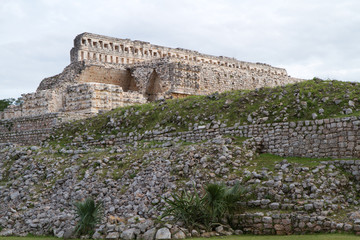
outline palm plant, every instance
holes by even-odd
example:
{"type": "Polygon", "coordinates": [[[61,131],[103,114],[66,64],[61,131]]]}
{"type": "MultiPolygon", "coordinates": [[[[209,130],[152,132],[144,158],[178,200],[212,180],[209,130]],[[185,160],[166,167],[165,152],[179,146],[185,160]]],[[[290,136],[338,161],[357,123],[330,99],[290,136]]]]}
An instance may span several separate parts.
{"type": "Polygon", "coordinates": [[[209,212],[211,217],[212,222],[220,222],[223,217],[227,218],[229,222],[231,222],[235,213],[240,210],[239,206],[238,201],[240,201],[246,192],[246,190],[240,186],[238,181],[234,186],[229,188],[223,183],[216,183],[208,184],[205,188],[205,195],[204,199],[209,212]]]}
{"type": "Polygon", "coordinates": [[[226,209],[226,203],[224,198],[226,191],[226,187],[224,184],[220,184],[212,183],[213,184],[208,184],[205,188],[205,192],[204,199],[205,205],[210,216],[212,222],[215,222],[222,218],[222,217],[225,213],[226,209]]]}
{"type": "Polygon", "coordinates": [[[247,189],[241,186],[239,182],[237,182],[233,187],[229,188],[227,188],[224,195],[224,199],[226,207],[226,217],[230,226],[233,222],[235,213],[237,213],[241,211],[241,206],[237,203],[240,201],[244,198],[245,194],[249,191],[247,189]]]}
{"type": "Polygon", "coordinates": [[[81,202],[76,202],[75,204],[76,210],[76,214],[79,219],[79,220],[75,228],[75,233],[78,234],[89,234],[89,235],[93,234],[96,224],[100,223],[101,221],[103,211],[103,207],[102,203],[97,203],[91,198],[87,198],[85,201],[81,202]]]}

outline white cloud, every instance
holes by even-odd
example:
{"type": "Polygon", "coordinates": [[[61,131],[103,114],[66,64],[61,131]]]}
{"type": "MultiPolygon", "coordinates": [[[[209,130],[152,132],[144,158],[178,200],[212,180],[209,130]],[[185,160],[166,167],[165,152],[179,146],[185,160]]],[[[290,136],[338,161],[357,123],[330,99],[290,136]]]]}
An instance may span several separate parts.
{"type": "Polygon", "coordinates": [[[42,78],[57,74],[69,63],[69,52],[72,46],[72,40],[76,35],[85,31],[117,37],[142,40],[161,45],[186,48],[210,54],[234,57],[240,60],[265,63],[286,68],[291,76],[303,78],[322,77],[354,81],[359,79],[360,53],[360,14],[360,2],[355,0],[301,0],[240,0],[195,0],[155,0],[151,1],[141,0],[126,1],[122,0],[106,0],[102,1],[88,0],[2,0],[0,7],[0,46],[3,50],[0,59],[0,98],[17,97],[22,93],[34,91],[42,78]]]}

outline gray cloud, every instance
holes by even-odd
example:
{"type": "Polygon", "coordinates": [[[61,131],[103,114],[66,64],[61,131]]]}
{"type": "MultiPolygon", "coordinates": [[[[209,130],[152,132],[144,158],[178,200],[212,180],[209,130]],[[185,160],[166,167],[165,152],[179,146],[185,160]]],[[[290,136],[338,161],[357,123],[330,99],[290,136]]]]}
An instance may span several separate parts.
{"type": "Polygon", "coordinates": [[[240,60],[255,62],[262,62],[285,68],[291,76],[303,78],[321,77],[352,81],[358,81],[360,72],[360,28],[360,2],[355,0],[301,0],[222,0],[155,0],[151,1],[141,0],[126,1],[122,0],[106,0],[102,1],[86,0],[2,0],[0,6],[0,46],[2,50],[0,60],[0,98],[17,97],[22,93],[33,92],[43,78],[60,73],[69,62],[69,52],[72,46],[72,40],[78,33],[89,32],[124,38],[138,39],[165,46],[186,48],[209,54],[234,57],[240,60]]]}

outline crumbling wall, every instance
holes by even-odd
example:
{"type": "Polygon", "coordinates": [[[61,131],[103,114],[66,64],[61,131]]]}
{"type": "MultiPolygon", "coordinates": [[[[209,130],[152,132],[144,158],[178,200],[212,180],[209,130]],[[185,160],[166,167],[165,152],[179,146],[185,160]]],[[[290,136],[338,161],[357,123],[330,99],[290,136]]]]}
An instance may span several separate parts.
{"type": "Polygon", "coordinates": [[[69,84],[75,83],[77,81],[78,77],[85,68],[85,62],[74,62],[67,66],[63,71],[63,72],[55,76],[43,79],[37,89],[37,91],[44,90],[59,88],[69,84]]]}
{"type": "Polygon", "coordinates": [[[74,113],[49,113],[35,116],[19,117],[6,120],[0,120],[0,144],[7,143],[16,143],[24,145],[37,145],[50,136],[56,126],[59,126],[61,123],[76,120],[92,116],[88,114],[74,113]]]}
{"type": "Polygon", "coordinates": [[[253,89],[263,87],[272,87],[301,81],[302,80],[289,77],[285,75],[272,73],[269,71],[263,71],[259,72],[254,69],[250,70],[229,68],[203,63],[190,64],[172,59],[159,59],[141,63],[134,64],[131,68],[131,73],[135,80],[139,90],[151,101],[160,97],[182,97],[192,95],[202,95],[233,90],[238,90],[253,89]],[[151,99],[148,95],[156,95],[157,97],[151,99]]]}
{"type": "Polygon", "coordinates": [[[130,91],[126,92],[123,91],[122,87],[114,85],[97,83],[84,83],[67,87],[64,100],[64,112],[82,112],[97,113],[101,110],[110,110],[115,108],[129,105],[138,103],[139,104],[147,102],[141,93],[135,92],[130,91]]]}
{"type": "MultiPolygon", "coordinates": [[[[296,79],[280,73],[275,74],[269,70],[265,71],[262,69],[235,69],[227,67],[220,67],[212,65],[205,64],[201,64],[200,69],[200,81],[199,94],[208,94],[212,93],[216,91],[221,92],[235,90],[250,90],[263,87],[272,87],[284,85],[301,81],[300,79],[296,79]]],[[[185,82],[187,75],[184,79],[185,82]]]]}
{"type": "Polygon", "coordinates": [[[2,118],[7,119],[26,116],[33,116],[45,114],[50,113],[59,112],[62,107],[62,96],[60,92],[59,94],[59,89],[50,89],[38,91],[34,93],[22,94],[22,104],[18,106],[10,106],[9,108],[5,109],[3,113],[2,118]]]}
{"type": "Polygon", "coordinates": [[[124,91],[130,90],[134,91],[138,90],[135,80],[132,76],[130,70],[122,66],[117,68],[111,67],[105,67],[101,65],[90,65],[85,68],[81,73],[79,77],[78,82],[82,83],[89,82],[96,83],[100,83],[116,85],[122,87],[124,91]]]}
{"type": "Polygon", "coordinates": [[[167,97],[169,94],[172,87],[172,83],[174,75],[174,64],[170,62],[166,59],[156,60],[150,62],[137,64],[131,68],[131,75],[134,79],[139,92],[139,93],[143,94],[145,98],[149,101],[153,101],[162,97],[167,97]]]}
{"type": "Polygon", "coordinates": [[[49,113],[58,112],[61,110],[62,106],[62,99],[61,90],[55,89],[51,89],[47,90],[44,90],[22,95],[23,102],[22,105],[22,115],[25,116],[31,116],[44,114],[49,113]]]}

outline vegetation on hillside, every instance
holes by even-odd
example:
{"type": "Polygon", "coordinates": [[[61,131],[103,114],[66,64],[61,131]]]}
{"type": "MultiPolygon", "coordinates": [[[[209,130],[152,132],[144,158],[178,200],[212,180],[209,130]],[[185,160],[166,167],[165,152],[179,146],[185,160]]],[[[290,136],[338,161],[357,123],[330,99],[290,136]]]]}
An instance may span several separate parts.
{"type": "Polygon", "coordinates": [[[96,224],[100,223],[101,221],[103,209],[102,211],[102,203],[96,203],[92,198],[88,198],[82,202],[77,202],[75,203],[76,209],[76,214],[79,219],[79,220],[75,228],[75,233],[80,235],[84,235],[87,234],[91,235],[95,232],[94,231],[96,224]]]}
{"type": "Polygon", "coordinates": [[[238,183],[231,187],[227,187],[224,183],[212,183],[205,186],[203,193],[198,193],[195,188],[194,192],[190,193],[184,190],[180,193],[173,193],[170,198],[165,199],[166,204],[163,217],[170,216],[174,218],[174,222],[181,220],[190,229],[201,227],[205,227],[209,231],[214,227],[223,224],[232,224],[233,216],[241,210],[237,202],[243,200],[246,192],[245,188],[242,188],[239,183],[238,183]],[[223,222],[225,218],[227,222],[223,222]]]}
{"type": "Polygon", "coordinates": [[[20,105],[22,100],[21,99],[21,98],[16,99],[12,98],[7,98],[9,99],[1,99],[0,102],[0,112],[7,108],[8,106],[13,104],[16,105],[20,105]]]}
{"type": "Polygon", "coordinates": [[[0,102],[0,111],[2,111],[14,102],[14,99],[1,99],[0,102]]]}
{"type": "Polygon", "coordinates": [[[272,88],[262,88],[251,91],[246,90],[225,92],[221,94],[215,93],[208,96],[193,96],[182,99],[177,99],[162,101],[116,109],[89,119],[68,124],[54,135],[60,136],[62,141],[69,142],[76,136],[84,134],[96,139],[100,139],[107,134],[115,135],[119,133],[126,134],[131,133],[143,133],[150,130],[159,129],[170,131],[181,131],[195,129],[199,126],[204,125],[210,127],[225,125],[231,126],[236,123],[243,124],[268,123],[276,122],[321,119],[354,115],[358,115],[360,111],[359,105],[360,84],[333,80],[315,79],[284,86],[272,88]]]}

